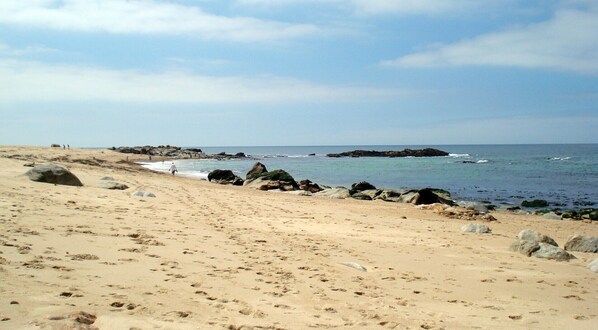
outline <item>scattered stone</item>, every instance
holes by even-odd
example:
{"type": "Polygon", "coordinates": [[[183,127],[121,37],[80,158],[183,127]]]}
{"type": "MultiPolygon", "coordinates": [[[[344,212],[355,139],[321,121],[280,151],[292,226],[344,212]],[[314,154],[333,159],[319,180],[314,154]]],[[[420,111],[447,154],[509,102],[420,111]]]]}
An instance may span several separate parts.
{"type": "Polygon", "coordinates": [[[471,223],[473,224],[467,224],[461,227],[462,232],[481,233],[491,233],[491,229],[487,226],[483,224],[475,224],[471,223]]]}
{"type": "Polygon", "coordinates": [[[366,190],[355,193],[351,195],[352,198],[362,200],[374,200],[381,192],[381,190],[373,189],[369,190],[366,190]]]}
{"type": "Polygon", "coordinates": [[[381,200],[389,202],[399,202],[402,192],[396,190],[388,189],[382,189],[378,195],[373,199],[377,200],[381,200]]]}
{"type": "Polygon", "coordinates": [[[112,177],[110,176],[107,176],[103,177],[99,180],[108,181],[112,181],[116,180],[112,177]]]}
{"type": "Polygon", "coordinates": [[[144,197],[148,197],[155,198],[156,196],[155,194],[151,192],[136,191],[132,193],[133,196],[144,197]]]}
{"type": "Polygon", "coordinates": [[[589,264],[588,263],[587,268],[591,271],[595,273],[598,273],[598,258],[597,258],[589,264]]]}
{"type": "Polygon", "coordinates": [[[466,209],[476,211],[480,213],[487,213],[489,210],[486,204],[479,202],[463,201],[461,201],[457,203],[458,206],[466,209]]]}
{"type": "Polygon", "coordinates": [[[367,272],[367,268],[357,263],[353,262],[344,262],[343,265],[350,267],[363,272],[367,272]]]}
{"type": "Polygon", "coordinates": [[[591,237],[587,236],[573,235],[575,236],[570,236],[564,246],[564,249],[570,251],[584,252],[593,253],[598,253],[598,237],[591,237]]]}
{"type": "Polygon", "coordinates": [[[109,189],[112,190],[125,190],[129,188],[126,184],[119,183],[114,181],[106,181],[108,182],[103,182],[98,185],[99,188],[109,189]]]}
{"type": "Polygon", "coordinates": [[[118,302],[114,302],[109,305],[112,307],[120,308],[124,306],[125,304],[124,302],[116,301],[118,302]]]}
{"type": "Polygon", "coordinates": [[[401,202],[409,203],[417,205],[426,205],[439,203],[454,206],[454,202],[450,199],[450,193],[444,190],[439,189],[427,188],[423,189],[410,190],[403,193],[400,198],[401,202]]]}
{"type": "Polygon", "coordinates": [[[32,181],[50,183],[62,185],[77,186],[84,186],[81,182],[76,176],[66,169],[60,166],[51,163],[49,164],[37,165],[27,172],[26,174],[32,181]]]}

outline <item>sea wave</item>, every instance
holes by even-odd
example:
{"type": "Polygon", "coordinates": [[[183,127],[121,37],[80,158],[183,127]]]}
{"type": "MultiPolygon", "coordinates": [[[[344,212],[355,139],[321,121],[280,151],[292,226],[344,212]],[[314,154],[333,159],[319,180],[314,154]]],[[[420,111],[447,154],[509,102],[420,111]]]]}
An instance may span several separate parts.
{"type": "Polygon", "coordinates": [[[481,159],[483,160],[478,160],[476,163],[480,164],[485,163],[489,163],[489,160],[481,159]]]}
{"type": "Polygon", "coordinates": [[[570,157],[552,157],[554,158],[550,158],[549,160],[554,161],[564,161],[569,160],[572,158],[570,157]]]}
{"type": "Polygon", "coordinates": [[[470,154],[460,154],[453,153],[449,154],[449,157],[456,158],[463,158],[470,157],[470,154]]]}

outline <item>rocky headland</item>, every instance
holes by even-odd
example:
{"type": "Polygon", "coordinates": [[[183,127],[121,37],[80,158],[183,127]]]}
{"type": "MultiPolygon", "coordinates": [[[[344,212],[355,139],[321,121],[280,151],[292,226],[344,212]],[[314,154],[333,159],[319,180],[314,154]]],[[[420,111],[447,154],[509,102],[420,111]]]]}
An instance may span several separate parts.
{"type": "Polygon", "coordinates": [[[448,156],[449,153],[441,150],[430,148],[426,148],[424,149],[405,149],[401,151],[379,151],[357,150],[339,153],[335,153],[327,154],[327,157],[339,158],[342,157],[387,157],[391,158],[400,157],[431,157],[448,156]]]}
{"type": "Polygon", "coordinates": [[[189,159],[193,158],[200,159],[216,159],[220,160],[237,159],[243,159],[248,157],[244,153],[228,154],[223,152],[216,154],[207,154],[198,148],[185,148],[167,145],[165,146],[162,145],[158,146],[140,146],[130,147],[126,146],[122,147],[112,147],[111,150],[122,153],[137,155],[146,155],[149,157],[154,156],[172,159],[189,159]]]}

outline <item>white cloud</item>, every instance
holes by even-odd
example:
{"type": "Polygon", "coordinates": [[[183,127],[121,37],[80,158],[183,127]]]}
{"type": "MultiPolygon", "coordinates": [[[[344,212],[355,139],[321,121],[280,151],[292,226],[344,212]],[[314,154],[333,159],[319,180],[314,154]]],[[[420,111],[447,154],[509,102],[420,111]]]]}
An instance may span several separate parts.
{"type": "Polygon", "coordinates": [[[222,104],[257,103],[324,102],[344,102],[375,101],[393,99],[411,92],[406,90],[325,85],[283,77],[227,77],[201,76],[175,71],[160,73],[147,73],[131,70],[116,70],[68,65],[54,65],[14,60],[0,60],[0,102],[45,102],[68,101],[103,101],[149,103],[153,102],[172,103],[199,103],[222,104]]]}
{"type": "Polygon", "coordinates": [[[407,55],[394,60],[381,62],[385,65],[401,67],[426,67],[478,65],[483,66],[504,66],[530,68],[541,68],[589,74],[598,74],[598,15],[598,10],[560,9],[552,19],[544,22],[483,35],[451,44],[442,45],[428,51],[407,55]]]}
{"type": "Polygon", "coordinates": [[[408,14],[436,14],[450,12],[458,12],[477,7],[488,6],[495,0],[488,1],[470,0],[444,0],[440,1],[436,0],[351,0],[353,4],[358,11],[368,14],[387,14],[391,13],[408,14]]]}
{"type": "Polygon", "coordinates": [[[250,42],[276,40],[298,37],[317,33],[321,29],[314,25],[306,24],[289,24],[281,22],[244,17],[230,17],[214,15],[195,7],[151,0],[26,0],[22,1],[0,1],[0,24],[69,31],[102,32],[118,34],[130,33],[149,34],[182,34],[196,36],[201,38],[250,42]]]}

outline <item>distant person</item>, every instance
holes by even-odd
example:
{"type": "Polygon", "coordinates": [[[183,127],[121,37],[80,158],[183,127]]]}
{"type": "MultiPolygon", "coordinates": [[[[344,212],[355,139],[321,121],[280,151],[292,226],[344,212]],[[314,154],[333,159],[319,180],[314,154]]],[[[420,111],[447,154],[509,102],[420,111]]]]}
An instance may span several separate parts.
{"type": "Polygon", "coordinates": [[[169,171],[173,174],[171,175],[176,175],[174,174],[178,171],[176,166],[173,161],[172,166],[171,164],[169,171]]]}

